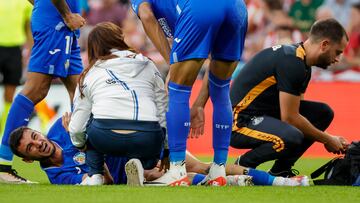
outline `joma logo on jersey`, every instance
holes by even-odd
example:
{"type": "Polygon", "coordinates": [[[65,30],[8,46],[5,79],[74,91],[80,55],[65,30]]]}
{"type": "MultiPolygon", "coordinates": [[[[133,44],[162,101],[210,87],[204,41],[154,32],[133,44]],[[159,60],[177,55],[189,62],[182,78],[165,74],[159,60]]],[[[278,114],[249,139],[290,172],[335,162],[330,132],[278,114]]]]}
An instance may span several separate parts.
{"type": "Polygon", "coordinates": [[[55,50],[51,50],[48,52],[52,55],[56,54],[56,53],[61,51],[61,49],[53,49],[55,50]]]}
{"type": "Polygon", "coordinates": [[[114,79],[109,79],[105,81],[107,82],[105,83],[110,84],[115,84],[118,82],[114,79]]]}
{"type": "Polygon", "coordinates": [[[157,72],[155,72],[155,76],[157,76],[161,78],[162,78],[162,77],[161,73],[157,72]]]}
{"type": "Polygon", "coordinates": [[[230,125],[216,124],[215,123],[215,128],[223,130],[225,130],[231,127],[230,126],[230,125]]]}

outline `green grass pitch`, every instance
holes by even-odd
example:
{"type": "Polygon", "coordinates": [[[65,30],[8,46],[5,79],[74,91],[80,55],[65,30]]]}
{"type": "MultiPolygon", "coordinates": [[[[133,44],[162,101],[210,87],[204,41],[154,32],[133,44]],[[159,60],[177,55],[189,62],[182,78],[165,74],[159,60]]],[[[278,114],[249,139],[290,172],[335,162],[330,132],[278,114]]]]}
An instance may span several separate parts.
{"type": "MultiPolygon", "coordinates": [[[[264,202],[285,202],[283,203],[297,202],[308,203],[306,202],[325,203],[353,203],[360,202],[360,187],[319,186],[303,187],[297,187],[293,188],[287,187],[263,187],[259,186],[249,187],[225,187],[221,188],[205,187],[174,188],[166,187],[156,188],[142,187],[110,186],[91,187],[73,186],[57,186],[49,184],[46,176],[40,169],[38,164],[24,164],[17,158],[14,163],[14,167],[18,170],[19,174],[23,175],[31,180],[41,182],[37,185],[10,185],[0,184],[0,202],[4,203],[23,202],[21,203],[45,202],[49,203],[60,202],[75,202],[79,203],[102,202],[132,202],[136,203],[149,202],[166,202],[170,203],[185,202],[216,202],[221,203],[234,202],[241,203],[264,202]]],[[[312,159],[306,158],[299,161],[294,168],[298,169],[302,174],[308,175],[328,160],[326,159],[312,159]]],[[[266,170],[271,166],[271,163],[265,163],[258,168],[266,170]]],[[[230,158],[229,163],[233,162],[234,158],[230,158]]],[[[202,160],[211,160],[208,158],[202,158],[202,160]]]]}

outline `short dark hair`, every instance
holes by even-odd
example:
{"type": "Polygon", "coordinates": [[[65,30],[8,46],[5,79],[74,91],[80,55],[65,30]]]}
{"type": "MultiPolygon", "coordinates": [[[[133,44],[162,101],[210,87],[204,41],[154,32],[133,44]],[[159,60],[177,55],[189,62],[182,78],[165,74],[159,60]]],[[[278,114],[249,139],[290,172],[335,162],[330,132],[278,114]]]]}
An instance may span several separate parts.
{"type": "Polygon", "coordinates": [[[21,127],[20,127],[11,132],[9,139],[9,144],[11,149],[14,154],[22,158],[24,158],[24,155],[19,152],[18,149],[18,148],[20,144],[20,140],[22,139],[24,131],[30,128],[23,126],[21,127]]]}
{"type": "Polygon", "coordinates": [[[327,38],[336,43],[340,43],[343,37],[345,36],[348,41],[350,39],[349,38],[345,30],[341,24],[333,18],[328,18],[330,19],[320,20],[315,22],[312,26],[310,30],[310,35],[309,37],[312,41],[317,42],[325,38],[327,38]]]}

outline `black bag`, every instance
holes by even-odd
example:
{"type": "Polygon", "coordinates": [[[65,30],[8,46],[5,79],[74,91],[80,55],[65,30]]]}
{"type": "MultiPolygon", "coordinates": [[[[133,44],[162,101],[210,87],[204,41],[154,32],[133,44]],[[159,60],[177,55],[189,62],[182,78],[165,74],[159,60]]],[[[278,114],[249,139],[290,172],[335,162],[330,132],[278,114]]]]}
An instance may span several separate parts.
{"type": "Polygon", "coordinates": [[[316,180],[313,181],[315,185],[352,185],[360,175],[360,141],[356,142],[352,142],[348,148],[346,152],[344,157],[338,157],[333,159],[315,171],[311,174],[311,178],[314,179],[318,177],[325,172],[324,179],[316,180]]]}

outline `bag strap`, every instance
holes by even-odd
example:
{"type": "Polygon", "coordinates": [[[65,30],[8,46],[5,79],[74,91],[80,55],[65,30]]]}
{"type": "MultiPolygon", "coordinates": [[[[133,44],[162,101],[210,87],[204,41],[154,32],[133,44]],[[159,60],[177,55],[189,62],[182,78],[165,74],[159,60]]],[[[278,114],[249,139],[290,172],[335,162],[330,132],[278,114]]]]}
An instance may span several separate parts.
{"type": "Polygon", "coordinates": [[[310,175],[312,179],[314,179],[318,177],[325,172],[328,167],[334,163],[334,161],[342,157],[337,157],[335,158],[334,158],[319,168],[310,175]]]}
{"type": "Polygon", "coordinates": [[[347,185],[346,183],[332,179],[322,179],[318,180],[313,180],[314,185],[347,185]]]}

